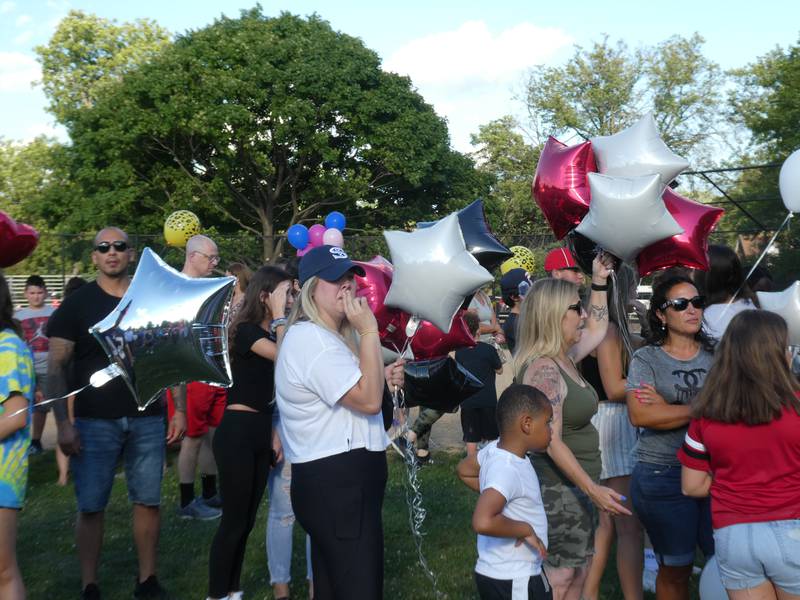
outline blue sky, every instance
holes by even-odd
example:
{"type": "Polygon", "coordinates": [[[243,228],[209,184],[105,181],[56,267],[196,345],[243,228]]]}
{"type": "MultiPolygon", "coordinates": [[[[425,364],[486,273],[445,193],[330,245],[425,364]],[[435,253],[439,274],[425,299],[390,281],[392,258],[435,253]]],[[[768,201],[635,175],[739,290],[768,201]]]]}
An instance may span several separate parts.
{"type": "MultiPolygon", "coordinates": [[[[675,34],[690,35],[696,31],[706,38],[705,54],[726,69],[745,65],[776,46],[795,44],[800,38],[800,4],[783,0],[706,0],[659,2],[559,0],[496,0],[492,1],[410,0],[403,2],[294,0],[286,2],[261,1],[267,15],[286,10],[303,16],[315,12],[332,23],[332,27],[360,38],[383,57],[385,67],[409,75],[421,93],[449,122],[453,147],[469,151],[469,136],[479,125],[505,114],[523,115],[523,107],[515,97],[526,71],[535,64],[560,64],[572,53],[574,44],[587,44],[605,34],[634,46],[655,44],[675,34]]],[[[29,84],[40,76],[32,47],[47,42],[57,23],[72,8],[120,21],[150,17],[173,33],[203,27],[220,15],[236,16],[241,9],[253,6],[255,1],[223,0],[142,0],[132,1],[104,0],[0,0],[0,137],[25,141],[41,133],[66,137],[44,110],[45,97],[29,84]]]]}

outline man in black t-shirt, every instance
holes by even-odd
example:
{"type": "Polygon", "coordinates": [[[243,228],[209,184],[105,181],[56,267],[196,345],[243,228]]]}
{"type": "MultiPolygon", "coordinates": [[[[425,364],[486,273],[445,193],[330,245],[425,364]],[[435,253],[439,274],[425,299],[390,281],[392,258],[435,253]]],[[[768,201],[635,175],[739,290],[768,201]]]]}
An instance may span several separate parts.
{"type": "MultiPolygon", "coordinates": [[[[119,377],[98,388],[88,387],[76,396],[74,408],[75,424],[69,422],[65,400],[55,403],[54,410],[58,426],[58,444],[71,459],[78,509],[76,533],[82,580],[82,598],[91,599],[100,598],[97,574],[103,538],[105,508],[108,504],[117,464],[124,464],[129,497],[133,504],[133,528],[139,563],[139,571],[134,593],[135,598],[162,598],[166,594],[156,579],[156,556],[160,520],[159,505],[165,441],[181,439],[186,428],[184,399],[179,398],[175,415],[165,436],[163,406],[155,402],[141,412],[129,389],[119,377]]],[[[48,360],[48,398],[61,397],[68,393],[66,379],[67,367],[72,361],[76,386],[86,386],[92,374],[108,366],[109,358],[88,330],[115,309],[131,282],[126,270],[135,255],[125,232],[115,227],[107,227],[95,236],[92,260],[98,272],[96,281],[85,285],[65,299],[51,317],[48,326],[50,349],[48,360]]]]}
{"type": "Polygon", "coordinates": [[[513,354],[515,350],[517,331],[517,319],[520,312],[520,307],[522,299],[532,284],[527,273],[524,269],[518,268],[509,270],[500,280],[501,292],[504,304],[510,309],[502,328],[505,336],[508,349],[513,354]]]}

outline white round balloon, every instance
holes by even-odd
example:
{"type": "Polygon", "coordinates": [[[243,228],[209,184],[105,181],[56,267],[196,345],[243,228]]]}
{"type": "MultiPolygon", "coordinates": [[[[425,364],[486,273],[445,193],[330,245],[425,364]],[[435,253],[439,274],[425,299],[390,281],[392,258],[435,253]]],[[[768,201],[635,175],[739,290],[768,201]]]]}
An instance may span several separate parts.
{"type": "Polygon", "coordinates": [[[800,212],[800,149],[793,152],[786,160],[781,167],[779,178],[779,187],[781,196],[784,204],[789,211],[793,213],[800,212]]]}
{"type": "Polygon", "coordinates": [[[757,292],[759,303],[762,309],[771,311],[780,315],[787,323],[789,338],[789,344],[795,346],[800,345],[800,281],[796,281],[781,292],[757,292]]]}
{"type": "Polygon", "coordinates": [[[712,556],[706,563],[701,574],[699,585],[699,595],[701,600],[728,600],[728,595],[722,583],[717,562],[716,556],[712,556]]]}

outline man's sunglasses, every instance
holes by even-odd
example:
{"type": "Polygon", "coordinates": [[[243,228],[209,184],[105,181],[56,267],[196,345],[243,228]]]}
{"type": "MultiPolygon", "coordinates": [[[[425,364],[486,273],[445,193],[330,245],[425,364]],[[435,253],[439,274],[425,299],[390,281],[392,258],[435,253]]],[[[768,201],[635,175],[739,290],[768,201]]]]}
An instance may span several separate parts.
{"type": "Polygon", "coordinates": [[[97,244],[93,249],[97,251],[102,254],[106,253],[113,247],[115,251],[119,252],[123,252],[129,248],[128,243],[124,241],[119,241],[109,242],[105,241],[97,244]]]}
{"type": "Polygon", "coordinates": [[[582,315],[583,308],[582,307],[582,303],[578,302],[576,303],[568,306],[567,309],[575,311],[579,316],[582,315]]]}
{"type": "Polygon", "coordinates": [[[679,298],[668,300],[661,305],[659,309],[664,310],[670,306],[675,310],[679,312],[686,310],[690,302],[694,308],[701,309],[705,308],[706,302],[705,296],[699,295],[690,299],[684,298],[679,298]]]}

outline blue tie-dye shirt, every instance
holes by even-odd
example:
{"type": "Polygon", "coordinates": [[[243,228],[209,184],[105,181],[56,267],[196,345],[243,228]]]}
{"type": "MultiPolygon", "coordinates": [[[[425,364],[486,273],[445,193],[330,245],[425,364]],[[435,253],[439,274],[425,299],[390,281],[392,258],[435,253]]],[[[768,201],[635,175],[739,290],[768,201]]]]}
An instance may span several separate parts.
{"type": "Polygon", "coordinates": [[[26,415],[26,425],[0,441],[0,508],[21,508],[25,497],[28,469],[28,450],[30,443],[30,413],[33,405],[34,383],[34,373],[33,358],[27,345],[10,329],[0,330],[0,420],[7,411],[4,405],[12,393],[22,393],[28,400],[28,411],[26,415]]]}

